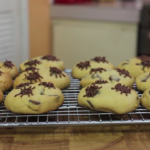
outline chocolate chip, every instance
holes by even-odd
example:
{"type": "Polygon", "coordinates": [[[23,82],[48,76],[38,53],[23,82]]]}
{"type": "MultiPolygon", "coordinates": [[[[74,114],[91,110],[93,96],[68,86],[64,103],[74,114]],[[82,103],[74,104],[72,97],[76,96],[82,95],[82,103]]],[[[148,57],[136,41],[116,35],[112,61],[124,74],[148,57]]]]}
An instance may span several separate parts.
{"type": "Polygon", "coordinates": [[[41,103],[41,102],[33,100],[29,100],[29,102],[33,103],[31,104],[40,105],[41,103]]]}
{"type": "Polygon", "coordinates": [[[99,80],[103,80],[102,79],[99,75],[100,74],[94,74],[90,77],[93,79],[98,78],[99,80]]]}
{"type": "Polygon", "coordinates": [[[109,78],[110,81],[115,81],[119,82],[120,80],[120,78],[113,75],[112,74],[109,78]]]}
{"type": "Polygon", "coordinates": [[[95,109],[91,101],[87,100],[87,101],[92,108],[95,109]]]}

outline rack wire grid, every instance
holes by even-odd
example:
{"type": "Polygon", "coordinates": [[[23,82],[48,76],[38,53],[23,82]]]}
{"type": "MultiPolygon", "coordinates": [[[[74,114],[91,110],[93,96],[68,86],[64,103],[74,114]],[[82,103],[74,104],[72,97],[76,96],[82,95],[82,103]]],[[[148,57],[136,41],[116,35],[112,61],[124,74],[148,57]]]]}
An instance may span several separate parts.
{"type": "MultiPolygon", "coordinates": [[[[150,111],[146,110],[144,107],[140,106],[134,111],[126,114],[120,115],[111,113],[101,112],[90,110],[87,108],[82,107],[78,105],[77,101],[77,97],[80,90],[79,80],[77,79],[72,78],[71,74],[71,70],[68,69],[64,71],[67,73],[71,80],[71,84],[70,85],[67,89],[63,90],[62,91],[64,95],[65,99],[63,105],[56,110],[54,111],[49,111],[48,113],[37,115],[24,115],[18,114],[8,111],[5,107],[3,103],[0,106],[0,127],[19,127],[40,126],[68,126],[75,125],[73,126],[86,125],[99,125],[128,124],[149,124],[150,122],[150,111]]],[[[136,90],[140,97],[143,94],[136,90]]],[[[136,89],[136,85],[134,85],[133,88],[136,89]]],[[[4,94],[6,95],[10,92],[8,92],[4,94]]]]}

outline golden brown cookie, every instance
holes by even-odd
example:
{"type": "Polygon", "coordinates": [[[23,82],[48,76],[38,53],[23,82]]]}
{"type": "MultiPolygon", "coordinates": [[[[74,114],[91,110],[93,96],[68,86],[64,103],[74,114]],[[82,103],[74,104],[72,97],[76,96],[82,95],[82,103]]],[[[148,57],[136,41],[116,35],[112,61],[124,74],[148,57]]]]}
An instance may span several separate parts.
{"type": "Polygon", "coordinates": [[[140,75],[144,73],[145,72],[150,71],[150,57],[145,55],[143,55],[139,57],[130,58],[132,59],[123,62],[119,64],[117,68],[124,69],[129,71],[132,77],[133,76],[135,78],[140,75]]]}
{"type": "Polygon", "coordinates": [[[146,109],[150,110],[150,88],[146,89],[148,90],[145,90],[141,98],[141,105],[145,107],[146,109]]]}
{"type": "Polygon", "coordinates": [[[0,89],[0,103],[4,100],[4,96],[2,91],[0,89]]]}
{"type": "Polygon", "coordinates": [[[48,81],[53,82],[53,84],[57,87],[61,89],[63,89],[69,86],[70,84],[70,79],[66,73],[59,69],[55,67],[51,67],[49,68],[45,68],[34,71],[35,70],[31,70],[23,72],[15,79],[14,84],[13,86],[15,87],[20,84],[23,83],[29,83],[33,84],[34,83],[38,83],[43,81],[50,82],[48,81]]]}
{"type": "Polygon", "coordinates": [[[148,89],[149,87],[150,89],[150,71],[148,72],[146,72],[138,76],[135,81],[136,81],[136,85],[139,90],[144,91],[148,89]]]}
{"type": "Polygon", "coordinates": [[[120,84],[121,83],[119,83],[114,86],[114,84],[109,84],[105,83],[107,84],[100,84],[102,85],[94,84],[93,84],[89,86],[82,89],[81,90],[78,96],[78,104],[82,106],[86,107],[93,110],[100,111],[108,112],[113,113],[122,114],[130,112],[134,110],[138,107],[140,102],[138,94],[133,90],[130,88],[120,84]]]}
{"type": "Polygon", "coordinates": [[[64,101],[64,97],[60,89],[54,86],[53,83],[49,82],[40,82],[42,83],[28,85],[24,85],[24,86],[13,89],[6,97],[4,104],[7,109],[13,112],[21,114],[38,114],[45,113],[49,111],[55,110],[62,105],[64,101]]]}
{"type": "Polygon", "coordinates": [[[107,69],[113,69],[114,67],[112,63],[111,65],[111,63],[107,61],[105,57],[96,57],[94,58],[89,61],[82,62],[78,63],[75,65],[74,66],[72,70],[72,75],[74,78],[81,79],[86,75],[88,74],[91,69],[92,68],[96,68],[101,67],[107,69]]]}
{"type": "Polygon", "coordinates": [[[7,60],[4,62],[0,62],[0,71],[4,72],[9,74],[13,79],[19,75],[19,72],[16,66],[15,67],[15,63],[14,65],[11,61],[7,61],[7,60]]]}
{"type": "Polygon", "coordinates": [[[98,80],[102,81],[106,81],[110,83],[120,83],[126,86],[132,87],[133,83],[134,83],[134,79],[129,73],[129,72],[123,69],[115,69],[115,70],[100,68],[94,68],[90,70],[89,74],[82,78],[80,82],[80,85],[83,87],[90,85],[92,83],[93,83],[98,80]]]}
{"type": "Polygon", "coordinates": [[[63,61],[62,61],[54,56],[50,55],[45,55],[47,56],[42,56],[34,58],[30,60],[28,60],[22,63],[20,66],[21,71],[23,71],[27,68],[31,67],[40,68],[55,67],[59,68],[60,70],[64,70],[64,65],[63,61]]]}
{"type": "Polygon", "coordinates": [[[8,90],[12,87],[13,83],[11,76],[7,73],[5,73],[1,71],[0,72],[0,90],[2,90],[4,92],[8,90]]]}

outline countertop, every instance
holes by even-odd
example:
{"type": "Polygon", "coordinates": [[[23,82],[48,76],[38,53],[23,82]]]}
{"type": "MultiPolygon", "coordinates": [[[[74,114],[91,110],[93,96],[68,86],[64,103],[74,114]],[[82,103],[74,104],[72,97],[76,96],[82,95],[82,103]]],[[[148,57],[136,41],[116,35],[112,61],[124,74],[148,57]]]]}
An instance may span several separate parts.
{"type": "Polygon", "coordinates": [[[52,18],[71,19],[91,20],[98,21],[108,21],[123,22],[134,23],[138,23],[140,18],[140,12],[142,8],[143,4],[143,3],[139,1],[137,2],[126,2],[114,1],[116,2],[108,3],[95,3],[76,5],[58,5],[52,4],[50,10],[51,10],[50,14],[52,18]]]}
{"type": "MultiPolygon", "coordinates": [[[[132,130],[112,131],[106,130],[100,131],[102,130],[92,131],[92,132],[86,128],[78,130],[74,130],[73,128],[57,127],[49,127],[46,132],[45,128],[37,128],[33,127],[31,128],[22,128],[18,129],[19,133],[15,132],[18,130],[8,129],[3,129],[3,127],[0,131],[0,150],[35,150],[33,149],[40,150],[149,150],[150,148],[150,132],[148,131],[144,131],[134,130],[136,127],[132,130]]],[[[116,126],[116,130],[120,128],[116,126]]],[[[97,126],[93,127],[90,128],[97,128],[97,126]]],[[[107,127],[103,126],[103,129],[107,127]]],[[[111,130],[114,128],[110,128],[111,130]]]]}

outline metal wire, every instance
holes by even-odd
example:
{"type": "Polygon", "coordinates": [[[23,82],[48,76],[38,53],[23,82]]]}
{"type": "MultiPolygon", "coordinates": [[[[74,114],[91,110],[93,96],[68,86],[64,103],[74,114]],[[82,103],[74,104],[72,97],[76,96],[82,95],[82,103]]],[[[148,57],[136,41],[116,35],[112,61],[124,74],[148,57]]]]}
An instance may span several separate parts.
{"type": "MultiPolygon", "coordinates": [[[[150,111],[146,110],[144,107],[140,106],[134,111],[127,114],[121,115],[110,113],[93,111],[83,107],[79,106],[77,102],[77,97],[80,90],[79,80],[77,79],[73,79],[71,75],[71,70],[66,70],[66,72],[69,76],[71,80],[71,84],[69,88],[61,91],[63,92],[65,99],[63,105],[56,110],[55,111],[51,111],[45,114],[35,115],[22,115],[11,112],[7,110],[3,104],[3,102],[0,106],[0,127],[16,127],[41,126],[68,126],[75,125],[73,126],[86,125],[102,125],[123,124],[149,124],[150,122],[150,111]]],[[[137,85],[133,85],[133,87],[137,92],[140,96],[143,94],[136,90],[136,86],[137,85]]],[[[8,91],[5,95],[5,97],[8,93],[8,91]]]]}

